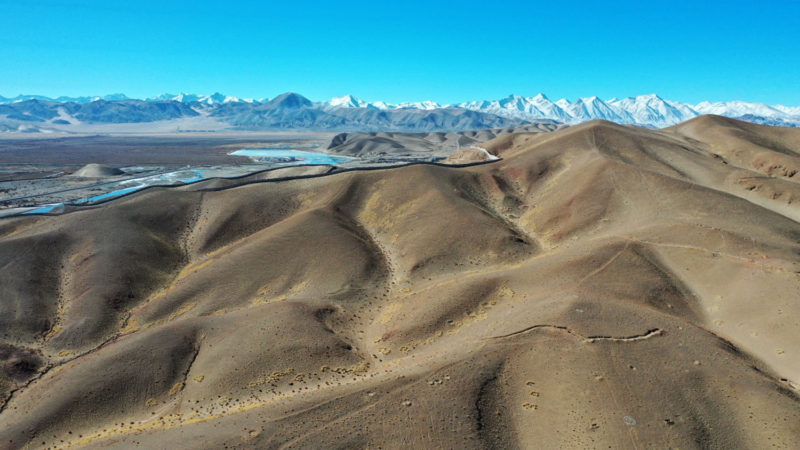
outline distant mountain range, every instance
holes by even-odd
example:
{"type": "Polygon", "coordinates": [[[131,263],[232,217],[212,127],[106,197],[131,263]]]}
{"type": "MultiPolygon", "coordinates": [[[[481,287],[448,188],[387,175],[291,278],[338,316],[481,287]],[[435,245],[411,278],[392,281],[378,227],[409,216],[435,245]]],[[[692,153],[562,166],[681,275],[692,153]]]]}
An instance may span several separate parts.
{"type": "MultiPolygon", "coordinates": [[[[393,104],[379,101],[367,102],[350,95],[334,98],[324,102],[313,102],[297,93],[286,93],[272,99],[245,99],[221,94],[201,95],[181,93],[177,95],[167,94],[145,99],[132,99],[120,93],[99,97],[65,97],[51,98],[34,95],[22,95],[12,98],[0,97],[0,131],[63,131],[68,132],[115,131],[109,124],[144,124],[159,123],[158,131],[281,130],[287,129],[329,131],[429,131],[495,128],[543,122],[573,124],[595,119],[659,128],[676,124],[703,114],[715,114],[762,124],[782,126],[800,126],[800,108],[738,101],[722,102],[703,102],[693,105],[664,99],[655,94],[617,99],[603,100],[597,97],[552,101],[542,94],[531,97],[513,95],[497,100],[470,101],[456,104],[440,104],[430,101],[393,104]]],[[[130,127],[126,131],[145,131],[148,126],[130,127]]]]}
{"type": "Polygon", "coordinates": [[[416,109],[429,110],[452,107],[493,114],[504,117],[533,121],[547,119],[562,123],[573,124],[595,119],[602,119],[624,124],[632,124],[659,128],[673,125],[703,114],[713,114],[760,123],[777,125],[796,126],[800,125],[800,107],[772,106],[764,104],[738,101],[722,102],[703,102],[693,105],[664,99],[654,94],[619,99],[615,98],[605,101],[595,96],[577,99],[573,101],[563,99],[553,102],[541,93],[533,97],[525,97],[513,95],[497,100],[470,101],[451,105],[440,105],[434,102],[403,103],[394,105],[383,102],[365,102],[350,95],[334,98],[324,103],[329,107],[362,108],[383,110],[402,109],[416,109]]]}

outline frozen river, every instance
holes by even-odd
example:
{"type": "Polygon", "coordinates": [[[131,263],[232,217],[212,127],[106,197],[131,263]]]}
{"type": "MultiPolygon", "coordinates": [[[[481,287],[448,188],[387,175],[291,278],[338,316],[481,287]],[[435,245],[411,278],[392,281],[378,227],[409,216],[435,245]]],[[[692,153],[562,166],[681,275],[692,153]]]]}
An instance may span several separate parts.
{"type": "Polygon", "coordinates": [[[334,166],[357,161],[355,158],[298,150],[283,146],[266,148],[250,148],[233,151],[229,155],[249,157],[253,163],[247,164],[204,166],[188,166],[178,170],[166,170],[156,167],[124,167],[120,169],[129,177],[118,181],[111,177],[86,187],[66,188],[56,179],[46,180],[37,194],[28,196],[33,201],[40,198],[51,197],[53,193],[59,197],[59,201],[41,202],[32,207],[0,210],[0,216],[19,214],[44,214],[61,212],[65,205],[73,205],[90,204],[126,195],[151,186],[163,186],[191,184],[211,178],[226,178],[239,177],[272,168],[306,165],[329,165],[334,166]],[[94,195],[85,195],[90,189],[102,192],[94,195]]]}
{"type": "Polygon", "coordinates": [[[243,149],[230,153],[231,155],[248,157],[252,159],[256,162],[265,163],[273,162],[272,163],[292,165],[307,164],[338,165],[351,160],[354,158],[326,154],[296,150],[288,148],[276,148],[263,148],[243,149]]]}

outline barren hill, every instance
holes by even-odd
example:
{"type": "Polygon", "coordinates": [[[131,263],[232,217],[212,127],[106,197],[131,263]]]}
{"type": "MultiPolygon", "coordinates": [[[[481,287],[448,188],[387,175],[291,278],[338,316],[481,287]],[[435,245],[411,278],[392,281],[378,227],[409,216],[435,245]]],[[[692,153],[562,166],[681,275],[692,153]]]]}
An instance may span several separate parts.
{"type": "Polygon", "coordinates": [[[283,448],[374,447],[395,448],[800,448],[800,213],[797,168],[800,161],[800,131],[752,125],[716,117],[702,117],[658,132],[595,121],[553,132],[504,135],[482,146],[503,160],[464,169],[422,165],[277,181],[261,181],[151,189],[96,207],[83,207],[59,216],[4,219],[0,229],[0,447],[283,448]]]}
{"type": "Polygon", "coordinates": [[[541,123],[515,127],[474,131],[454,132],[407,133],[391,132],[356,133],[339,133],[333,137],[328,147],[328,152],[349,156],[368,157],[445,157],[458,150],[462,147],[467,148],[474,146],[503,135],[526,132],[531,133],[555,131],[564,125],[541,123]]]}
{"type": "Polygon", "coordinates": [[[82,167],[70,175],[77,177],[94,178],[98,178],[123,174],[124,172],[116,168],[94,163],[90,163],[82,167]]]}

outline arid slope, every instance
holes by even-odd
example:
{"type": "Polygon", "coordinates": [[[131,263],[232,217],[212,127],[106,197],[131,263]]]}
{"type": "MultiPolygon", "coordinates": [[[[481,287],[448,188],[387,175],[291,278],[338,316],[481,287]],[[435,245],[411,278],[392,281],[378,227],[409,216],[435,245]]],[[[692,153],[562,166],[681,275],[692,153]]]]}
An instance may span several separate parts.
{"type": "Polygon", "coordinates": [[[800,131],[770,128],[707,116],[658,132],[595,121],[553,132],[505,135],[483,145],[503,160],[465,168],[418,165],[386,170],[357,171],[293,180],[208,181],[177,189],[152,189],[96,207],[87,207],[58,216],[5,219],[0,224],[0,447],[287,448],[734,448],[800,448],[800,183],[800,131]]]}

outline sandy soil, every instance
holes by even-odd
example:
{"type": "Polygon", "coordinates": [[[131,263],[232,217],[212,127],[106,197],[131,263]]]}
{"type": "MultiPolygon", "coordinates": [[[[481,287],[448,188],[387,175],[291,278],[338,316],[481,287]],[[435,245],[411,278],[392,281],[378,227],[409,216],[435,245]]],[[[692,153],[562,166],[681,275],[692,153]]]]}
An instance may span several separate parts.
{"type": "MultiPolygon", "coordinates": [[[[128,187],[137,179],[193,169],[210,171],[210,176],[223,176],[226,166],[233,175],[266,170],[272,166],[265,164],[253,164],[251,158],[229,155],[238,149],[286,145],[316,147],[327,145],[331,135],[316,133],[175,133],[169,134],[118,135],[9,138],[0,138],[0,216],[11,214],[10,208],[38,206],[92,197],[128,187]]],[[[167,185],[171,180],[152,182],[167,185]]]]}
{"type": "Polygon", "coordinates": [[[459,168],[424,165],[329,174],[289,171],[280,176],[205,182],[179,188],[153,189],[95,207],[78,208],[59,216],[0,219],[0,447],[198,448],[800,448],[800,183],[800,130],[776,129],[707,115],[659,132],[595,121],[549,133],[504,135],[481,146],[503,159],[489,164],[459,168]]]}
{"type": "Polygon", "coordinates": [[[115,165],[187,165],[249,163],[249,158],[228,155],[236,149],[285,143],[302,144],[325,144],[330,140],[331,134],[311,133],[174,133],[170,134],[135,135],[100,135],[22,138],[0,138],[0,160],[4,164],[25,164],[34,162],[51,164],[82,165],[93,163],[115,165]]]}

